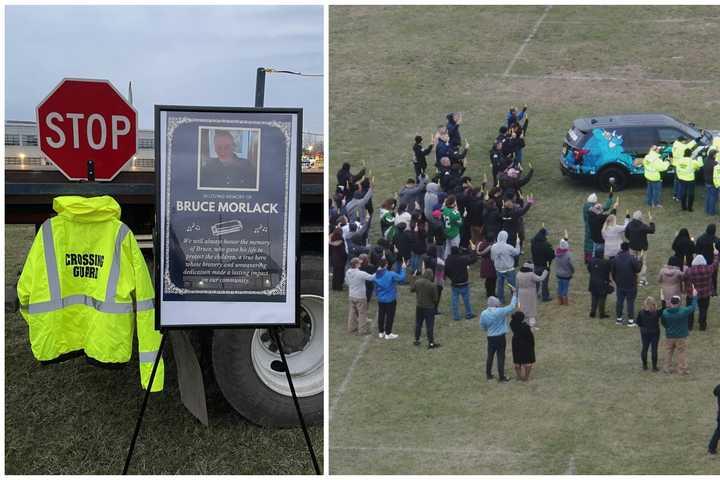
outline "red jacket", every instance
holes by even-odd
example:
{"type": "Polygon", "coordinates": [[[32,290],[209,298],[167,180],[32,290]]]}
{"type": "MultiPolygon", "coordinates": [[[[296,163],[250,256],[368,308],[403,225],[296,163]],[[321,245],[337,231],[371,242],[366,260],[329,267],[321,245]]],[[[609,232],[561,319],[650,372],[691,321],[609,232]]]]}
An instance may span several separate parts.
{"type": "Polygon", "coordinates": [[[685,275],[697,292],[697,298],[707,298],[711,296],[712,292],[712,276],[718,267],[720,256],[717,255],[713,263],[709,265],[700,265],[690,266],[686,271],[685,275]]]}

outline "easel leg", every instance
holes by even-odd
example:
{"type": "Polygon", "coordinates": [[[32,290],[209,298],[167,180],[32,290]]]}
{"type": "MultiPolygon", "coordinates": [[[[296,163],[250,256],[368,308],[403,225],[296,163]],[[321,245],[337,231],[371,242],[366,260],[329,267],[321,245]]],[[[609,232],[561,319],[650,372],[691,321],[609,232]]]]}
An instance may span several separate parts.
{"type": "Polygon", "coordinates": [[[126,475],[131,461],[134,449],[148,401],[155,376],[162,354],[167,335],[163,333],[161,340],[148,384],[147,388],[138,418],[133,436],[131,442],[122,474],[126,475]]]}
{"type": "Polygon", "coordinates": [[[303,431],[306,442],[312,461],[317,476],[321,474],[317,460],[301,410],[297,396],[294,387],[282,344],[277,330],[274,327],[269,329],[274,339],[280,353],[283,366],[288,382],[301,427],[303,431]]]}

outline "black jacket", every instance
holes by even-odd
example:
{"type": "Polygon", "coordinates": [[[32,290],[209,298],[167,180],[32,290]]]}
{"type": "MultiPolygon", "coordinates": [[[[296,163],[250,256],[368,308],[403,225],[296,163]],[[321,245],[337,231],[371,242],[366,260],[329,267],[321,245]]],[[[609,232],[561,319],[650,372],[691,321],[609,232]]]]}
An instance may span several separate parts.
{"type": "Polygon", "coordinates": [[[647,234],[655,234],[655,224],[652,222],[648,225],[639,220],[633,219],[627,224],[625,231],[625,235],[632,250],[648,250],[647,234]]]}
{"type": "Polygon", "coordinates": [[[715,235],[715,229],[708,227],[707,231],[697,238],[695,245],[695,252],[704,256],[706,261],[708,264],[712,263],[714,259],[713,250],[713,246],[719,250],[720,250],[720,240],[715,235]]]}
{"type": "Polygon", "coordinates": [[[523,207],[503,208],[501,211],[501,229],[506,231],[508,234],[508,243],[514,244],[517,235],[520,230],[522,216],[523,217],[531,207],[531,203],[526,203],[523,207]]]}
{"type": "Polygon", "coordinates": [[[448,114],[446,117],[448,121],[447,125],[447,129],[449,137],[449,144],[453,150],[458,149],[461,143],[460,126],[455,121],[452,114],[448,114]]]}
{"type": "Polygon", "coordinates": [[[483,224],[484,202],[482,198],[476,197],[471,199],[467,199],[465,203],[467,210],[467,223],[471,226],[481,227],[483,224]]]}
{"type": "Polygon", "coordinates": [[[588,217],[588,222],[590,229],[591,238],[594,243],[604,244],[604,239],[602,235],[602,228],[607,218],[611,214],[615,214],[617,210],[613,210],[609,212],[596,213],[590,210],[588,217]]]}
{"type": "Polygon", "coordinates": [[[445,265],[444,269],[446,277],[450,279],[452,287],[461,287],[469,284],[468,275],[468,266],[476,262],[479,257],[473,252],[466,254],[450,254],[445,261],[445,265]]]}
{"type": "Polygon", "coordinates": [[[497,238],[497,234],[499,233],[502,220],[500,215],[500,211],[496,208],[484,208],[483,215],[483,221],[485,238],[492,242],[495,242],[497,238]]]}
{"type": "Polygon", "coordinates": [[[611,263],[609,259],[595,257],[588,263],[589,279],[589,284],[588,291],[593,295],[601,296],[609,294],[609,285],[611,269],[611,263]]]}
{"type": "Polygon", "coordinates": [[[520,175],[516,178],[510,177],[509,175],[505,174],[500,175],[499,180],[500,187],[506,195],[508,191],[514,193],[518,191],[531,180],[535,169],[531,169],[524,177],[520,175]]]}
{"type": "Polygon", "coordinates": [[[638,314],[636,319],[636,323],[640,329],[643,334],[655,334],[659,335],[660,331],[659,323],[662,312],[662,310],[657,310],[653,312],[642,309],[638,314]]]}
{"type": "Polygon", "coordinates": [[[531,244],[532,261],[535,267],[544,267],[549,269],[551,263],[555,257],[554,249],[547,239],[547,232],[545,229],[541,229],[533,238],[531,244]]]}
{"type": "Polygon", "coordinates": [[[672,249],[677,257],[681,259],[683,266],[690,266],[693,258],[693,254],[695,251],[695,243],[688,237],[676,237],[672,245],[672,249]]]}
{"type": "Polygon", "coordinates": [[[423,169],[423,170],[427,168],[426,156],[432,151],[433,145],[429,145],[426,149],[423,149],[421,144],[417,143],[413,145],[413,150],[414,154],[415,162],[419,167],[423,169]]]}
{"type": "Polygon", "coordinates": [[[397,234],[396,240],[396,244],[399,256],[401,260],[409,261],[411,257],[413,242],[413,233],[409,228],[397,234]]]}
{"type": "Polygon", "coordinates": [[[337,173],[336,177],[337,179],[337,185],[342,186],[344,190],[346,197],[353,193],[355,189],[355,183],[365,175],[365,169],[363,168],[358,174],[354,175],[347,169],[341,168],[337,173]]]}
{"type": "Polygon", "coordinates": [[[628,252],[622,251],[615,256],[611,262],[611,272],[617,288],[627,290],[635,290],[637,287],[637,275],[640,271],[642,266],[642,262],[628,252]]]}

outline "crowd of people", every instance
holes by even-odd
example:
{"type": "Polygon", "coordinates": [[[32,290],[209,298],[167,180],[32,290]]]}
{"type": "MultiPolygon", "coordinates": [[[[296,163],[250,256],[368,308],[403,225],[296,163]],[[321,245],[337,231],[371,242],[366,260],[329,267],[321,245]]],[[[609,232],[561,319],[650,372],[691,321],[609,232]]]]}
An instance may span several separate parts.
{"type": "MultiPolygon", "coordinates": [[[[524,222],[536,201],[533,195],[525,192],[535,173],[531,163],[523,160],[528,125],[527,106],[520,110],[511,107],[489,151],[492,183],[484,176],[479,182],[469,176],[467,158],[470,146],[461,134],[462,113],[451,113],[426,144],[422,136],[416,136],[412,146],[412,174],[393,197],[382,199],[378,208],[374,207],[374,180],[366,168],[354,173],[346,162],[337,174],[337,189],[330,203],[330,243],[333,291],[349,287],[348,332],[363,335],[372,333],[367,310],[373,296],[377,298],[377,336],[388,341],[399,338],[393,329],[398,300],[398,285],[408,283],[416,299],[415,345],[419,346],[424,326],[429,349],[437,348],[434,327],[443,291],[449,285],[452,321],[478,318],[471,297],[469,269],[477,269],[484,283],[487,306],[480,312],[479,326],[487,333],[486,377],[493,380],[492,367],[497,359],[497,381],[507,382],[504,365],[507,333],[512,332],[512,355],[517,380],[528,381],[535,361],[535,333],[539,328],[538,303],[552,301],[549,282],[555,276],[557,305],[570,305],[572,281],[578,267],[566,229],[556,245],[551,244],[549,230],[544,225],[528,240],[524,222]],[[372,242],[369,235],[374,220],[378,225],[378,238],[372,242]],[[506,290],[513,294],[506,304],[506,290]],[[429,162],[434,149],[435,162],[429,162]]],[[[661,326],[665,329],[664,370],[687,373],[687,340],[697,311],[699,331],[706,331],[711,298],[716,295],[720,243],[713,223],[695,241],[686,228],[679,231],[671,247],[672,255],[658,273],[660,300],[646,296],[638,313],[635,306],[640,289],[648,285],[648,250],[656,227],[651,213],[626,210],[624,218],[618,217],[620,198],[611,191],[604,203],[593,192],[581,209],[585,230],[583,262],[589,274],[590,318],[607,318],[607,296],[615,295],[615,323],[640,328],[642,368],[658,371],[658,350],[661,326]]],[[[659,206],[659,191],[648,180],[648,204],[659,206]]],[[[655,149],[649,171],[663,171],[662,160],[655,149]]],[[[685,208],[693,208],[688,185],[681,185],[685,208]]]]}

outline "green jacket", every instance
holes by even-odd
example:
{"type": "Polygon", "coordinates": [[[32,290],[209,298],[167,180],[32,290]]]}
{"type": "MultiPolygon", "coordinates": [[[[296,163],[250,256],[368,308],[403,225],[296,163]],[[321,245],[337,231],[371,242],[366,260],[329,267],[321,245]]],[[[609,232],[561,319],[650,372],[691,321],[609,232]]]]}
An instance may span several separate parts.
{"type": "Polygon", "coordinates": [[[663,312],[661,318],[661,323],[666,331],[666,338],[687,338],[689,334],[688,325],[688,319],[689,315],[693,314],[697,307],[698,302],[695,296],[691,305],[687,307],[678,307],[666,308],[663,312]]]}
{"type": "Polygon", "coordinates": [[[442,212],[442,216],[444,229],[444,233],[447,239],[450,239],[456,237],[460,234],[460,228],[463,223],[462,217],[458,211],[453,208],[443,207],[442,212]]]}
{"type": "Polygon", "coordinates": [[[415,283],[410,289],[416,292],[417,306],[421,308],[435,308],[436,303],[438,300],[438,294],[437,287],[433,279],[433,272],[431,269],[427,269],[420,278],[417,279],[415,283]]]}

